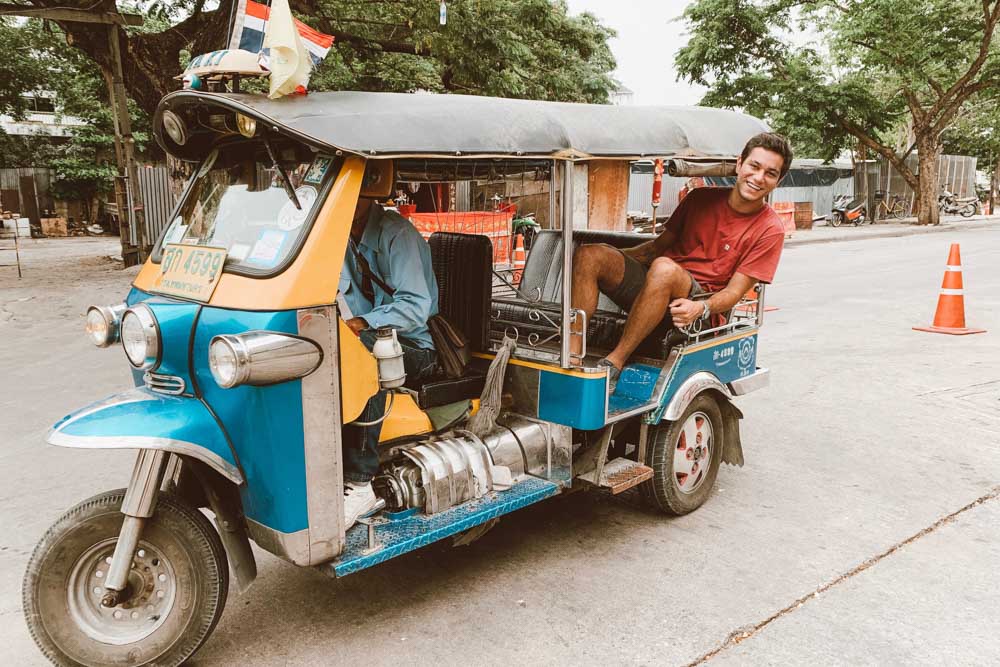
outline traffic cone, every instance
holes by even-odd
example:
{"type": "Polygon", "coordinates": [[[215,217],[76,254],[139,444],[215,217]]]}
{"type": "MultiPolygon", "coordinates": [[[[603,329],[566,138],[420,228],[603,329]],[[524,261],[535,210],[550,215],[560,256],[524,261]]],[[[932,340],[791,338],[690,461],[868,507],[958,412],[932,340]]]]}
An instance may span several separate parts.
{"type": "MultiPolygon", "coordinates": [[[[749,313],[757,309],[755,305],[749,305],[739,306],[739,305],[735,307],[737,311],[743,313],[749,313]]],[[[743,299],[750,301],[758,300],[756,289],[752,288],[744,295],[743,299]]],[[[764,312],[771,312],[780,310],[780,308],[776,306],[769,306],[765,304],[764,312]]]]}
{"type": "Polygon", "coordinates": [[[519,285],[522,278],[523,271],[526,263],[526,254],[522,234],[516,234],[516,244],[513,256],[513,268],[512,281],[515,286],[519,285]]]}
{"type": "Polygon", "coordinates": [[[950,247],[950,251],[935,315],[932,325],[927,327],[913,327],[914,330],[955,335],[963,335],[987,332],[983,329],[966,327],[964,307],[963,282],[961,267],[959,244],[954,242],[950,247]]]}

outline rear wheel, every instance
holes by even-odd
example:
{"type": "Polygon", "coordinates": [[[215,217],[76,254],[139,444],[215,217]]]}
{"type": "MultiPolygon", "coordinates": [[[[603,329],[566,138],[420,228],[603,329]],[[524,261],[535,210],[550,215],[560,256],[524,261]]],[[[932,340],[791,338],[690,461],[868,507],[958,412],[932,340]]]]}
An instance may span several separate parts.
{"type": "Polygon", "coordinates": [[[675,515],[686,514],[700,507],[708,498],[717,476],[725,443],[725,434],[721,410],[714,395],[710,393],[703,393],[695,398],[677,421],[664,423],[651,430],[648,462],[653,471],[653,478],[644,484],[643,493],[651,504],[664,513],[675,515]]]}
{"type": "Polygon", "coordinates": [[[124,518],[120,511],[124,489],[98,495],[72,508],[49,529],[32,554],[23,584],[23,606],[30,633],[45,656],[58,665],[179,665],[192,655],[210,635],[223,611],[228,593],[228,566],[220,538],[205,516],[164,493],[159,496],[154,516],[146,521],[132,564],[123,601],[111,609],[100,604],[105,592],[103,584],[124,518]]]}
{"type": "Polygon", "coordinates": [[[959,213],[963,217],[970,217],[976,214],[978,206],[974,203],[969,203],[961,209],[959,213]]]}

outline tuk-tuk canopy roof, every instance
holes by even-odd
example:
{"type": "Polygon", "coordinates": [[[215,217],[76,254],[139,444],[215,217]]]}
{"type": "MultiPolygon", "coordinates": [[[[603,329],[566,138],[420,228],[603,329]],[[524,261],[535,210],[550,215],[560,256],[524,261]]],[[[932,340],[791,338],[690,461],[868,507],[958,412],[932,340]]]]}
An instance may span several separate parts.
{"type": "Polygon", "coordinates": [[[564,103],[461,95],[353,92],[322,92],[271,100],[262,95],[198,92],[184,89],[164,97],[154,120],[155,136],[166,151],[185,159],[199,159],[195,146],[177,146],[162,132],[162,113],[166,108],[179,113],[192,106],[206,105],[231,109],[321,146],[374,158],[421,156],[453,156],[458,157],[515,156],[572,159],[603,158],[636,159],[654,157],[737,158],[749,137],[769,129],[761,120],[738,112],[713,108],[673,106],[651,107],[564,103]]]}

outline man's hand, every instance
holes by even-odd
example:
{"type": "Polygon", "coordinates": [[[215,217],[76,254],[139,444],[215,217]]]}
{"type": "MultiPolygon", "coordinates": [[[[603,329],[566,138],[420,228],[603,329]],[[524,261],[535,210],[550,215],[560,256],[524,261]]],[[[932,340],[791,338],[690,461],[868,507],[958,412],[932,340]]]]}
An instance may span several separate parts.
{"type": "Polygon", "coordinates": [[[370,328],[368,323],[363,317],[354,317],[345,322],[355,335],[360,335],[361,331],[370,328]]]}
{"type": "Polygon", "coordinates": [[[702,316],[704,308],[703,303],[694,301],[684,298],[677,298],[670,302],[669,309],[674,326],[678,328],[687,326],[702,316]]]}

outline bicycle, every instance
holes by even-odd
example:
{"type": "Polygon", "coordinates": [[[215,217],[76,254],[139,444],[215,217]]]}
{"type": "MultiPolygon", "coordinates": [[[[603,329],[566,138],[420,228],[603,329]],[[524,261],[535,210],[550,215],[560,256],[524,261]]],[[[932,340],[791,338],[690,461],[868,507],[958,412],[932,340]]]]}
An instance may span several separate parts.
{"type": "Polygon", "coordinates": [[[887,203],[885,196],[879,197],[880,192],[875,194],[878,201],[876,208],[876,219],[898,219],[904,217],[907,211],[907,202],[901,195],[892,194],[887,203]]]}

